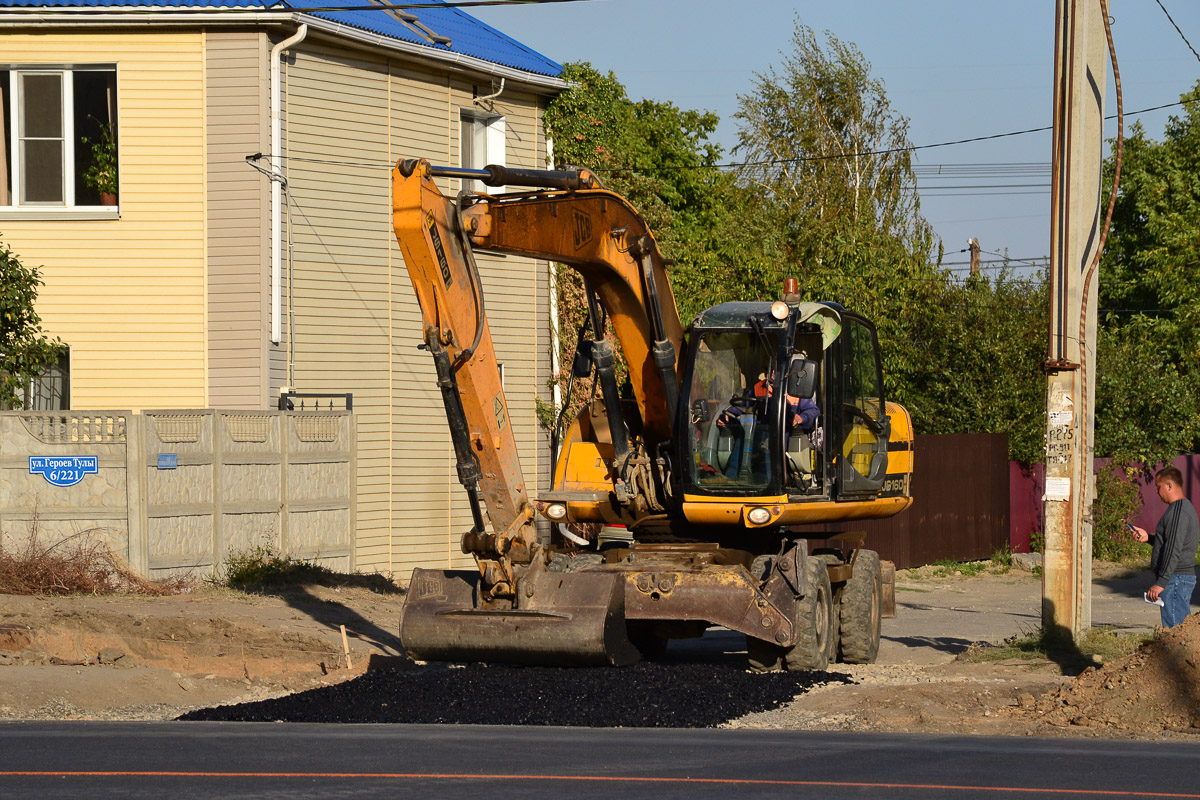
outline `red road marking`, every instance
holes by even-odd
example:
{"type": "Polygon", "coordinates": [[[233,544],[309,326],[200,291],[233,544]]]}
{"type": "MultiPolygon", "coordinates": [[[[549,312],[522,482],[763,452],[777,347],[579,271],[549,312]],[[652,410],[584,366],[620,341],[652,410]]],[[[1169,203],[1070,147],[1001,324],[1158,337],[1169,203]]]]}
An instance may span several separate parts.
{"type": "Polygon", "coordinates": [[[0,771],[0,777],[173,777],[228,778],[284,778],[481,780],[611,782],[746,785],[847,788],[877,788],[991,792],[1119,797],[1178,798],[1200,799],[1200,794],[1113,790],[932,784],[882,782],[819,781],[715,778],[608,776],[451,774],[445,773],[263,772],[145,771],[11,771],[0,771]]]}

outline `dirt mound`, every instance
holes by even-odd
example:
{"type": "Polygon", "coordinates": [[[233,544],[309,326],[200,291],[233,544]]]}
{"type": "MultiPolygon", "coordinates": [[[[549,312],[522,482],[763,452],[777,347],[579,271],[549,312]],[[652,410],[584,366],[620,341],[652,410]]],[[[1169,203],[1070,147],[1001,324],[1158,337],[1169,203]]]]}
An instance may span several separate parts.
{"type": "Polygon", "coordinates": [[[125,667],[139,666],[168,669],[184,674],[216,674],[250,680],[322,673],[324,669],[340,667],[343,657],[335,645],[303,634],[270,630],[221,618],[157,617],[109,611],[94,606],[86,614],[71,610],[48,620],[35,620],[22,613],[5,614],[6,620],[0,627],[0,665],[52,665],[85,666],[104,664],[125,667]]]}
{"type": "Polygon", "coordinates": [[[1129,656],[1099,668],[1087,670],[1071,682],[1041,697],[1033,707],[1023,713],[1040,716],[1043,721],[1052,725],[1097,728],[1115,733],[1144,734],[1162,731],[1200,733],[1200,618],[1199,614],[1190,616],[1180,625],[1161,633],[1129,656]]]}

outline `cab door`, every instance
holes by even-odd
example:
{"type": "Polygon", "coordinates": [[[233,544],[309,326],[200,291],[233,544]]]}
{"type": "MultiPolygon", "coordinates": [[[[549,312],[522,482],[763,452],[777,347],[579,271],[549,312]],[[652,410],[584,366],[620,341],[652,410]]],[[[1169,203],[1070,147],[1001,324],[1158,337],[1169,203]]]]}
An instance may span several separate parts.
{"type": "Polygon", "coordinates": [[[840,434],[833,447],[834,471],[837,477],[839,498],[858,498],[876,495],[882,490],[887,468],[888,419],[886,414],[877,338],[874,328],[862,319],[845,314],[840,346],[840,434]]]}

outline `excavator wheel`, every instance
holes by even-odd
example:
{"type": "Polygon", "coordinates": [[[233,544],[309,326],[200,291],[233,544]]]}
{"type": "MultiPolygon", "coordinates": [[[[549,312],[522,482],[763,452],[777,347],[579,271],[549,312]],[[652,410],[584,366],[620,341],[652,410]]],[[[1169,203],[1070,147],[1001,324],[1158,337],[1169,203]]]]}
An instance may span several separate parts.
{"type": "Polygon", "coordinates": [[[833,658],[835,638],[834,608],[832,601],[832,591],[824,561],[809,556],[805,566],[809,591],[796,602],[796,623],[798,634],[796,643],[790,648],[781,647],[759,639],[747,637],[747,653],[750,670],[758,672],[778,671],[781,667],[789,671],[825,670],[833,658]]]}
{"type": "MultiPolygon", "coordinates": [[[[829,640],[829,664],[839,660],[841,631],[839,607],[839,600],[844,592],[845,582],[831,583],[831,624],[832,628],[829,640]]],[[[818,560],[825,566],[845,564],[841,551],[829,549],[820,549],[815,552],[812,558],[818,560]]]]}
{"type": "Polygon", "coordinates": [[[880,558],[876,551],[860,550],[854,564],[853,575],[846,583],[840,597],[839,612],[841,633],[839,650],[840,660],[846,663],[857,664],[874,663],[877,657],[880,643],[882,608],[882,579],[880,558]]]}

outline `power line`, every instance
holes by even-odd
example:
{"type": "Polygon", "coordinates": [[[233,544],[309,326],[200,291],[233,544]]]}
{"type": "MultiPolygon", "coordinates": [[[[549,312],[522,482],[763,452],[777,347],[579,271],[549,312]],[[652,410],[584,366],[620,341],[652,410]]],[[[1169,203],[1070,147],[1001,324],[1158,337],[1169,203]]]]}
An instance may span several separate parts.
{"type": "Polygon", "coordinates": [[[1200,62],[1200,56],[1190,43],[1187,38],[1171,16],[1161,1],[1162,0],[1156,0],[1157,3],[1180,36],[1196,58],[1200,62]]]}
{"type": "MultiPolygon", "coordinates": [[[[661,165],[655,168],[659,170],[692,169],[721,169],[779,165],[902,153],[987,141],[1041,132],[1052,131],[1053,125],[935,143],[892,148],[845,153],[774,159],[752,162],[731,162],[719,164],[679,165],[661,165]]],[[[1126,117],[1183,105],[1186,101],[1178,101],[1123,113],[1126,117]]],[[[611,167],[609,168],[596,168],[594,171],[603,173],[649,171],[643,168],[633,167],[611,167]]],[[[1116,119],[1116,115],[1108,115],[1105,120],[1116,119]]]]}
{"type": "MultiPolygon", "coordinates": [[[[732,162],[721,164],[677,165],[662,165],[656,168],[662,170],[689,169],[719,169],[817,161],[873,155],[882,155],[952,146],[1052,130],[1052,126],[1042,127],[936,143],[875,151],[769,160],[760,162],[732,162]]],[[[370,161],[344,161],[257,153],[254,158],[264,158],[343,166],[380,167],[392,167],[394,162],[370,161]]],[[[467,0],[486,4],[507,3],[589,2],[592,0],[467,0]]],[[[1184,105],[1184,100],[1125,113],[1129,116],[1184,105]]],[[[629,167],[594,168],[594,172],[609,173],[647,171],[643,168],[629,167]]],[[[1013,162],[1015,167],[1040,167],[1036,162],[1013,162]]],[[[1035,194],[1040,192],[1015,192],[1014,194],[1035,194]]],[[[962,165],[965,166],[999,166],[1002,164],[982,165],[962,165]]],[[[957,165],[935,165],[942,169],[957,165]]],[[[1116,115],[1111,115],[1105,119],[1113,119],[1116,115]]],[[[938,187],[948,189],[952,187],[938,187]]]]}

